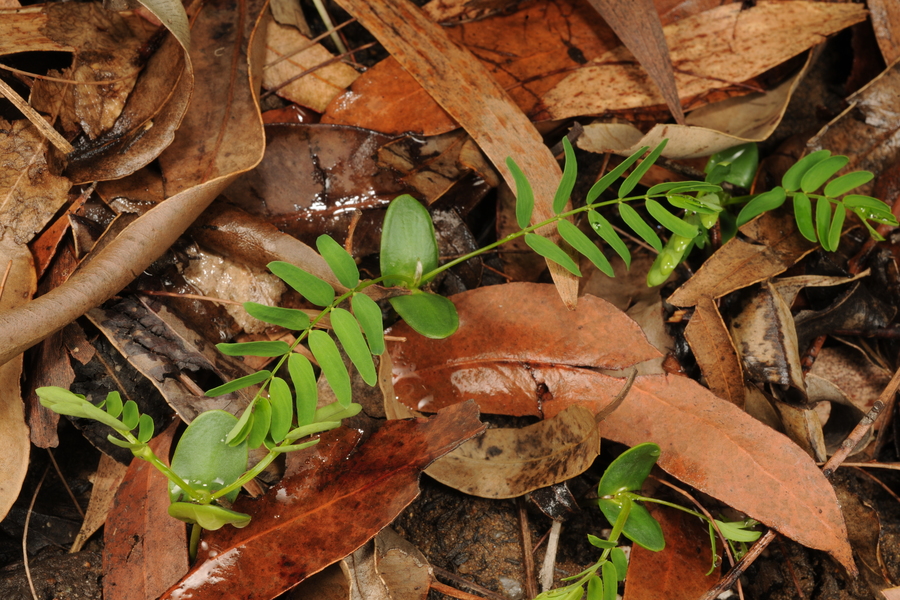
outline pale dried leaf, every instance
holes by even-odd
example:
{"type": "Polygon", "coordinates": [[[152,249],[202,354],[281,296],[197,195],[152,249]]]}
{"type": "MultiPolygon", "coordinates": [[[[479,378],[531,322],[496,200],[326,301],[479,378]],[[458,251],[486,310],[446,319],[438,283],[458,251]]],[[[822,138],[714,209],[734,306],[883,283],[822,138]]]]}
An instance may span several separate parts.
{"type": "Polygon", "coordinates": [[[696,304],[695,310],[685,330],[684,335],[690,346],[708,386],[713,393],[739,407],[744,407],[746,391],[744,384],[743,369],[733,341],[714,301],[709,298],[701,297],[696,304]]]}
{"type": "Polygon", "coordinates": [[[105,454],[101,453],[100,462],[95,473],[90,478],[92,483],[91,496],[82,526],[69,550],[70,553],[78,552],[87,540],[103,526],[106,521],[114,499],[116,491],[124,478],[127,467],[105,454]]]}

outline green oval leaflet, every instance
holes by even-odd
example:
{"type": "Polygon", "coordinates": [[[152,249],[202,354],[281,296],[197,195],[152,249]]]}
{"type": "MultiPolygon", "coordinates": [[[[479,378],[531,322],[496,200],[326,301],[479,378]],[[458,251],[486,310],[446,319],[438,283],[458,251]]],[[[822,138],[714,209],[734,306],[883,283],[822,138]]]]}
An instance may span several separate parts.
{"type": "Polygon", "coordinates": [[[251,316],[261,321],[281,326],[293,331],[301,331],[309,327],[310,323],[309,315],[300,310],[269,306],[253,302],[245,302],[243,305],[244,310],[251,316]]]}
{"type": "Polygon", "coordinates": [[[309,334],[308,340],[310,348],[318,363],[329,385],[334,392],[336,397],[343,407],[350,404],[352,393],[349,375],[335,343],[328,334],[320,330],[312,330],[309,334]]]}
{"type": "Polygon", "coordinates": [[[554,214],[558,214],[563,211],[570,197],[576,181],[577,175],[577,166],[574,151],[568,137],[562,138],[562,144],[564,148],[565,159],[563,175],[557,188],[552,205],[554,214]]]}
{"type": "Polygon", "coordinates": [[[610,560],[616,566],[618,578],[619,581],[624,581],[627,572],[628,560],[623,550],[619,548],[614,548],[610,553],[610,560]]]}
{"type": "MultiPolygon", "coordinates": [[[[656,552],[663,550],[666,545],[660,525],[652,516],[646,508],[634,502],[623,530],[623,535],[648,550],[656,552]]],[[[622,505],[613,500],[601,499],[598,503],[601,511],[610,523],[615,523],[622,509],[622,505]]]]}
{"type": "Polygon", "coordinates": [[[803,175],[800,185],[801,190],[806,193],[811,193],[815,191],[827,181],[849,162],[848,156],[837,155],[825,159],[819,162],[812,167],[803,175]]]}
{"type": "Polygon", "coordinates": [[[557,228],[561,238],[571,245],[575,249],[590,260],[597,268],[610,277],[615,276],[611,265],[602,252],[580,229],[570,222],[565,220],[560,220],[557,224],[557,228]]]}
{"type": "Polygon", "coordinates": [[[125,403],[122,413],[122,421],[127,428],[131,430],[138,426],[140,417],[140,412],[137,404],[132,400],[125,403]]]}
{"type": "Polygon", "coordinates": [[[836,251],[839,245],[842,231],[842,227],[846,216],[846,209],[842,204],[838,204],[835,208],[833,217],[828,232],[828,245],[831,252],[836,251]]]}
{"type": "Polygon", "coordinates": [[[139,429],[137,437],[140,443],[146,444],[153,437],[155,426],[153,418],[146,414],[142,414],[139,419],[139,429]]]}
{"type": "Polygon", "coordinates": [[[306,357],[298,353],[292,353],[288,360],[288,369],[296,394],[296,404],[298,424],[302,426],[313,422],[318,400],[316,380],[312,365],[306,357]]]}
{"type": "Polygon", "coordinates": [[[238,343],[222,343],[216,344],[216,348],[223,354],[230,356],[244,356],[273,357],[282,356],[290,351],[290,347],[285,342],[278,340],[273,341],[258,341],[238,343]]]}
{"type": "Polygon", "coordinates": [[[249,524],[251,519],[249,515],[214,505],[204,505],[182,502],[174,502],[168,506],[168,515],[190,524],[197,524],[205,530],[217,530],[227,524],[231,525],[237,528],[242,528],[249,524]]]}
{"type": "Polygon", "coordinates": [[[619,203],[618,208],[620,215],[627,225],[640,237],[657,251],[661,251],[663,247],[661,240],[653,230],[642,218],[633,207],[625,203],[619,203]]]}
{"type": "Polygon", "coordinates": [[[819,150],[808,155],[793,165],[785,174],[782,179],[782,185],[786,191],[791,192],[799,190],[801,185],[801,180],[808,170],[831,155],[830,151],[826,150],[819,150]]]}
{"type": "Polygon", "coordinates": [[[796,223],[801,234],[808,240],[815,243],[818,242],[813,224],[811,201],[807,195],[802,193],[795,193],[793,196],[793,206],[796,223]]]}
{"type": "Polygon", "coordinates": [[[108,393],[104,401],[101,405],[111,417],[118,418],[121,414],[123,409],[123,405],[120,394],[116,390],[108,393]]]}
{"type": "Polygon", "coordinates": [[[619,544],[615,541],[605,540],[591,534],[586,535],[590,544],[594,546],[601,549],[609,549],[614,548],[619,544]]]}
{"type": "Polygon", "coordinates": [[[561,248],[548,239],[537,234],[529,233],[524,236],[524,242],[538,254],[547,259],[555,262],[576,276],[581,277],[580,270],[572,258],[561,248]]]}
{"type": "Polygon", "coordinates": [[[694,238],[698,233],[697,227],[688,223],[672,214],[659,203],[652,199],[648,199],[645,204],[647,209],[651,216],[655,219],[664,227],[673,233],[688,238],[694,238]]]}
{"type": "Polygon", "coordinates": [[[516,218],[518,226],[523,229],[529,226],[533,211],[534,203],[533,191],[527,178],[512,158],[508,157],[506,163],[512,175],[516,185],[516,218]]]}
{"type": "Polygon", "coordinates": [[[665,139],[655,148],[649,154],[632,172],[621,185],[618,194],[619,199],[626,197],[636,186],[642,178],[659,157],[667,144],[668,139],[665,139]]]}
{"type": "Polygon", "coordinates": [[[381,308],[374,300],[362,293],[352,295],[351,302],[352,311],[362,327],[368,343],[371,354],[381,356],[385,350],[383,331],[383,322],[381,308]]]}
{"type": "Polygon", "coordinates": [[[359,324],[354,316],[347,310],[338,307],[333,309],[330,316],[333,329],[348,356],[364,380],[368,385],[373,386],[377,383],[377,375],[369,348],[364,338],[359,324]]]}
{"type": "Polygon", "coordinates": [[[386,212],[381,241],[380,266],[385,285],[395,286],[418,287],[422,282],[422,275],[430,272],[438,267],[439,257],[432,219],[427,209],[417,200],[409,195],[401,195],[391,202],[386,212]]]}
{"type": "Polygon", "coordinates": [[[231,446],[237,446],[241,444],[246,444],[253,425],[253,408],[260,398],[257,395],[244,410],[240,417],[226,436],[225,441],[231,446]]]}
{"type": "Polygon", "coordinates": [[[828,243],[829,243],[828,233],[831,225],[831,205],[830,201],[824,198],[819,198],[816,203],[816,228],[819,240],[825,250],[829,251],[828,243]]]}
{"type": "Polygon", "coordinates": [[[319,252],[328,264],[330,269],[341,284],[348,288],[355,288],[359,283],[359,271],[354,259],[341,245],[328,235],[320,235],[316,241],[316,246],[319,252]]]}
{"type": "Polygon", "coordinates": [[[443,339],[454,333],[458,328],[459,324],[458,315],[455,307],[449,299],[437,295],[414,290],[411,294],[390,298],[389,302],[406,323],[416,331],[426,337],[433,339],[443,339]]]}
{"type": "Polygon", "coordinates": [[[855,171],[838,177],[831,181],[825,186],[824,195],[835,198],[871,181],[874,177],[874,173],[867,171],[855,171]]]}
{"type": "Polygon", "coordinates": [[[208,397],[214,397],[222,395],[246,388],[261,382],[265,381],[271,377],[271,373],[265,369],[252,374],[244,376],[208,390],[205,394],[208,397]]]}
{"type": "Polygon", "coordinates": [[[322,307],[330,305],[334,300],[335,292],[330,284],[290,263],[279,261],[273,261],[267,265],[270,271],[277,276],[312,303],[322,307]]]}
{"type": "Polygon", "coordinates": [[[611,562],[606,562],[601,565],[601,571],[603,583],[603,600],[616,600],[618,587],[618,577],[615,565],[611,562]]]}
{"type": "Polygon", "coordinates": [[[621,257],[627,268],[630,268],[631,259],[631,255],[629,250],[619,235],[608,221],[600,213],[592,209],[588,211],[588,220],[594,231],[621,257]]]}
{"type": "MultiPolygon", "coordinates": [[[[233,415],[221,410],[205,411],[197,416],[187,428],[176,446],[171,465],[171,469],[188,484],[195,488],[214,492],[235,480],[244,472],[247,466],[248,449],[246,443],[230,447],[225,441],[225,437],[238,421],[233,415]]],[[[184,493],[170,481],[169,486],[170,501],[177,502],[184,493]]],[[[233,502],[239,491],[235,489],[224,497],[233,502]]]]}
{"type": "Polygon", "coordinates": [[[271,424],[271,415],[272,411],[269,399],[264,397],[258,397],[253,409],[253,414],[251,419],[250,428],[247,439],[248,448],[253,449],[257,448],[263,444],[269,431],[271,424]]]}
{"type": "Polygon", "coordinates": [[[786,198],[785,189],[779,186],[759,195],[745,205],[737,217],[737,226],[739,227],[763,213],[779,207],[785,202],[786,198]]]}
{"type": "Polygon", "coordinates": [[[612,462],[601,478],[598,487],[598,496],[611,496],[624,491],[632,491],[640,489],[661,454],[660,446],[652,443],[646,443],[635,446],[624,452],[612,462]]]}
{"type": "Polygon", "coordinates": [[[623,175],[625,171],[633,165],[650,147],[644,146],[628,157],[621,163],[595,183],[589,191],[586,197],[586,204],[590,205],[617,180],[623,175]]]}
{"type": "Polygon", "coordinates": [[[598,575],[594,574],[588,581],[587,588],[587,600],[605,600],[604,582],[598,575]]]}
{"type": "Polygon", "coordinates": [[[293,416],[293,400],[288,383],[279,377],[273,377],[269,387],[269,398],[271,406],[271,423],[269,431],[272,439],[275,443],[279,443],[284,439],[292,424],[293,416]]]}
{"type": "Polygon", "coordinates": [[[654,196],[661,195],[665,193],[678,193],[679,191],[715,193],[721,191],[721,187],[710,183],[697,181],[673,181],[671,182],[662,182],[651,187],[647,192],[647,196],[654,196]]]}

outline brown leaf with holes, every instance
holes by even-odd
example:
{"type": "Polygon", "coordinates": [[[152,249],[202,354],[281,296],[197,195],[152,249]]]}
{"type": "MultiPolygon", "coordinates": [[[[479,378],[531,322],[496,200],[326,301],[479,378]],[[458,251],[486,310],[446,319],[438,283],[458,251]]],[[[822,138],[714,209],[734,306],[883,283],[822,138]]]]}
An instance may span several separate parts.
{"type": "Polygon", "coordinates": [[[190,572],[163,595],[162,599],[197,600],[244,600],[249,589],[258,598],[273,598],[352,552],[394,519],[418,494],[418,474],[430,463],[483,430],[475,403],[468,402],[446,409],[432,418],[388,422],[351,455],[359,435],[355,430],[340,429],[325,435],[321,448],[312,447],[307,469],[284,479],[259,500],[238,500],[235,509],[252,515],[251,523],[243,529],[226,527],[203,537],[201,553],[190,572]]]}

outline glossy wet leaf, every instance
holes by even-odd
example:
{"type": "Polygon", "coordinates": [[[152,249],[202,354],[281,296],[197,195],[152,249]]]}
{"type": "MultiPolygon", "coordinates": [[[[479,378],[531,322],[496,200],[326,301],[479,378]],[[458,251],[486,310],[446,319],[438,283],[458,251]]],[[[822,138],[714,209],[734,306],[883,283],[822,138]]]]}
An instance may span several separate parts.
{"type": "Polygon", "coordinates": [[[273,261],[267,265],[269,270],[312,303],[322,307],[330,305],[334,300],[335,292],[330,284],[294,265],[283,261],[273,261]]]}
{"type": "MultiPolygon", "coordinates": [[[[238,421],[234,416],[224,411],[215,410],[202,413],[187,428],[179,441],[172,459],[171,469],[187,483],[193,487],[213,492],[236,480],[247,468],[248,449],[246,443],[231,447],[225,441],[225,437],[238,421]]],[[[170,481],[169,492],[171,501],[175,502],[182,498],[184,493],[170,481]]],[[[232,501],[236,498],[239,490],[235,490],[225,496],[232,501]]]]}
{"type": "Polygon", "coordinates": [[[529,233],[523,237],[527,245],[538,254],[560,265],[573,274],[580,277],[581,271],[569,255],[561,248],[548,239],[536,234],[529,233]]]}
{"type": "Polygon", "coordinates": [[[349,374],[335,343],[326,332],[319,330],[312,330],[309,335],[308,340],[310,348],[335,396],[342,405],[346,406],[350,404],[352,394],[349,374]]]}
{"type": "Polygon", "coordinates": [[[417,200],[409,195],[403,195],[393,199],[386,212],[381,241],[380,263],[382,276],[386,285],[401,285],[412,287],[420,284],[423,275],[437,268],[439,261],[438,249],[432,219],[427,209],[417,200]]]}
{"type": "Polygon", "coordinates": [[[874,173],[867,171],[856,171],[840,176],[827,183],[823,192],[828,197],[837,197],[871,181],[874,177],[874,173]]]}
{"type": "Polygon", "coordinates": [[[249,315],[255,318],[268,323],[281,326],[293,331],[301,331],[309,327],[310,323],[309,316],[301,310],[269,306],[253,302],[246,302],[242,305],[249,315]]]}
{"type": "Polygon", "coordinates": [[[625,203],[619,203],[618,208],[620,215],[627,225],[640,237],[651,246],[658,251],[662,251],[663,246],[661,241],[655,232],[643,219],[633,207],[625,203]]]}
{"type": "Polygon", "coordinates": [[[330,314],[331,323],[335,333],[348,356],[356,367],[364,381],[370,386],[374,386],[378,382],[373,359],[356,318],[347,310],[340,308],[335,308],[330,314]]]}
{"type": "Polygon", "coordinates": [[[269,398],[271,406],[271,423],[269,432],[273,441],[277,443],[282,441],[290,429],[292,425],[294,405],[293,398],[289,387],[286,381],[279,377],[274,377],[269,386],[269,398]]]}
{"type": "Polygon", "coordinates": [[[262,370],[255,373],[241,377],[211,389],[206,392],[206,396],[213,397],[223,395],[242,389],[249,387],[267,380],[272,374],[266,370],[262,370]]]}
{"type": "Polygon", "coordinates": [[[441,296],[424,292],[415,292],[411,294],[394,297],[389,300],[392,306],[408,325],[423,336],[433,339],[443,339],[449,337],[457,330],[459,323],[457,312],[455,307],[451,301],[441,296]]]}
{"type": "Polygon", "coordinates": [[[617,196],[621,199],[629,195],[631,191],[635,188],[642,178],[659,157],[666,146],[667,140],[663,140],[657,147],[653,149],[650,153],[632,172],[621,185],[617,196]]]}
{"type": "Polygon", "coordinates": [[[169,516],[191,524],[197,523],[205,530],[215,531],[226,525],[230,525],[239,528],[247,527],[251,519],[249,515],[230,510],[216,505],[201,505],[184,502],[176,502],[169,505],[168,512],[169,516]]]}
{"type": "Polygon", "coordinates": [[[568,221],[562,220],[557,223],[557,229],[561,237],[575,249],[586,257],[599,269],[609,277],[615,277],[612,267],[601,250],[597,247],[595,243],[573,224],[568,221]]]}
{"type": "Polygon", "coordinates": [[[793,199],[794,214],[798,229],[805,238],[814,243],[818,241],[816,235],[813,223],[811,202],[808,196],[802,193],[795,193],[793,199]]]}
{"type": "Polygon", "coordinates": [[[343,285],[348,288],[355,288],[359,283],[359,271],[355,261],[351,255],[339,244],[334,239],[327,235],[320,235],[316,241],[316,246],[322,256],[326,261],[334,274],[341,283],[343,285]]]}
{"type": "Polygon", "coordinates": [[[380,306],[373,300],[364,294],[354,294],[351,299],[351,305],[353,313],[361,326],[368,342],[369,349],[373,355],[381,355],[385,351],[383,332],[383,320],[380,306]]]}
{"type": "Polygon", "coordinates": [[[272,341],[258,341],[238,343],[224,343],[216,344],[217,349],[224,354],[230,356],[244,356],[275,357],[287,354],[290,350],[290,346],[285,342],[278,340],[272,341]]]}
{"type": "Polygon", "coordinates": [[[647,211],[662,225],[667,229],[676,234],[686,238],[694,238],[698,233],[697,227],[688,223],[674,215],[666,209],[658,202],[652,199],[648,199],[645,204],[647,211]]]}
{"type": "Polygon", "coordinates": [[[250,592],[262,598],[274,598],[304,579],[346,556],[391,522],[418,494],[417,482],[421,469],[462,442],[484,430],[472,403],[444,411],[431,419],[388,422],[354,452],[359,432],[342,428],[326,435],[321,443],[306,450],[306,466],[271,489],[262,499],[237,501],[232,510],[248,513],[253,518],[245,529],[225,527],[206,536],[196,563],[183,579],[161,597],[170,600],[189,596],[195,600],[244,600],[250,592]]]}
{"type": "Polygon", "coordinates": [[[302,426],[313,422],[318,399],[317,384],[312,365],[306,357],[298,353],[292,353],[288,360],[288,369],[296,394],[296,404],[298,424],[302,426]]]}
{"type": "Polygon", "coordinates": [[[603,496],[614,495],[619,492],[640,490],[660,455],[660,447],[653,443],[644,443],[627,450],[614,460],[606,470],[601,478],[598,488],[598,495],[603,496]]]}
{"type": "Polygon", "coordinates": [[[574,151],[570,142],[565,136],[562,141],[565,154],[565,159],[563,175],[555,194],[552,206],[554,213],[558,214],[562,212],[571,195],[577,176],[577,166],[574,151]]]}
{"type": "Polygon", "coordinates": [[[534,196],[530,183],[525,175],[511,157],[507,157],[506,163],[511,173],[516,185],[516,203],[515,207],[516,219],[519,228],[523,229],[529,226],[534,207],[534,196]]]}
{"type": "Polygon", "coordinates": [[[595,210],[591,209],[588,213],[589,222],[593,229],[622,259],[627,267],[630,267],[631,261],[631,255],[629,250],[619,235],[605,217],[595,210]]]}
{"type": "Polygon", "coordinates": [[[649,148],[646,146],[641,148],[628,157],[594,184],[589,191],[586,197],[586,203],[591,204],[605,191],[623,175],[625,171],[633,165],[637,161],[639,157],[644,155],[649,148]]]}
{"type": "MultiPolygon", "coordinates": [[[[623,534],[630,540],[651,551],[662,551],[665,547],[665,542],[660,525],[652,516],[646,508],[639,503],[633,502],[630,513],[623,529],[623,534]]],[[[622,509],[621,503],[611,500],[602,499],[597,502],[601,510],[611,525],[615,523],[622,509]]]]}
{"type": "Polygon", "coordinates": [[[846,156],[839,155],[829,157],[819,162],[810,168],[803,176],[800,183],[800,187],[803,192],[811,193],[817,190],[849,162],[849,158],[846,156]]]}
{"type": "Polygon", "coordinates": [[[789,192],[800,190],[802,179],[808,171],[820,162],[828,158],[832,154],[827,150],[819,150],[804,157],[791,166],[782,178],[782,186],[789,192]]]}
{"type": "Polygon", "coordinates": [[[786,198],[785,189],[779,186],[774,188],[755,197],[743,207],[737,218],[737,226],[739,227],[761,214],[775,209],[781,206],[784,202],[786,198]]]}

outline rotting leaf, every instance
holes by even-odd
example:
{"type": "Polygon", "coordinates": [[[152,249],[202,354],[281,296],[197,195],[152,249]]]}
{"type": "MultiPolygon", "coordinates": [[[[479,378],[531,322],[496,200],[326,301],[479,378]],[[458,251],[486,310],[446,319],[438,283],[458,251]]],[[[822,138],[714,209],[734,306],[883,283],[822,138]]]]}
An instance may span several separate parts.
{"type": "MultiPolygon", "coordinates": [[[[389,422],[376,432],[350,458],[346,456],[358,434],[353,430],[339,429],[320,443],[330,445],[337,440],[335,451],[312,469],[284,479],[259,501],[239,500],[233,508],[252,515],[252,522],[244,529],[223,528],[206,536],[197,562],[188,574],[161,597],[168,600],[245,599],[250,591],[261,597],[272,598],[340,559],[372,537],[399,514],[417,495],[419,472],[437,458],[483,430],[475,403],[464,403],[441,412],[432,418],[389,422]]],[[[330,449],[326,446],[315,451],[321,456],[330,449]]]]}
{"type": "Polygon", "coordinates": [[[480,436],[465,443],[427,468],[426,473],[437,481],[468,494],[488,498],[511,498],[523,495],[536,489],[560,483],[580,474],[590,467],[600,450],[600,440],[593,412],[581,406],[573,405],[553,417],[520,429],[490,429],[480,436]]]}

